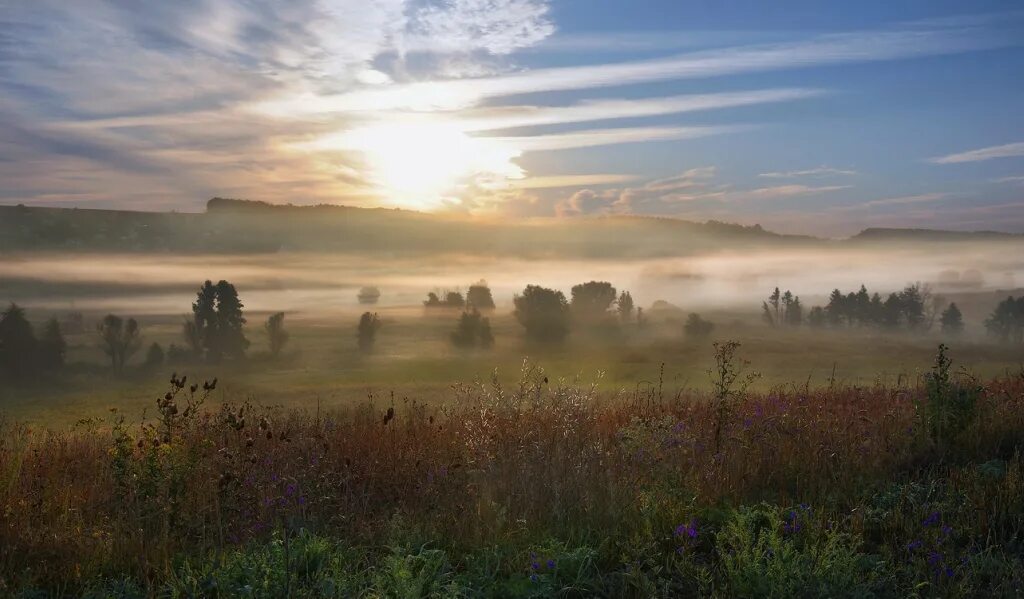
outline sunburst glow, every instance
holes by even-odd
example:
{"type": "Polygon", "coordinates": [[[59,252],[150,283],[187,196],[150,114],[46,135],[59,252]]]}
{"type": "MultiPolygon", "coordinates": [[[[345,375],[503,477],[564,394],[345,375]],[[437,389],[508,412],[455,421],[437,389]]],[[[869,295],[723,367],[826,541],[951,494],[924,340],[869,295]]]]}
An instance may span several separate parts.
{"type": "Polygon", "coordinates": [[[420,209],[434,208],[444,204],[445,198],[459,188],[498,180],[521,179],[525,174],[513,160],[522,153],[506,141],[470,135],[452,122],[404,122],[371,125],[322,138],[313,144],[319,149],[358,150],[365,158],[371,179],[387,203],[397,206],[420,209]]]}

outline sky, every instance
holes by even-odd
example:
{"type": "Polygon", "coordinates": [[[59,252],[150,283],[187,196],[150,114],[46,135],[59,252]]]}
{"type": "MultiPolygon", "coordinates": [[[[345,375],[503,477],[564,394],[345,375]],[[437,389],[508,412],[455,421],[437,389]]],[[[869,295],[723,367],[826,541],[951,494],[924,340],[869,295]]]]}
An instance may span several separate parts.
{"type": "Polygon", "coordinates": [[[1019,2],[925,0],[837,2],[806,1],[568,0],[0,0],[0,204],[199,212],[212,196],[282,203],[391,207],[502,218],[638,215],[759,224],[776,231],[841,237],[879,226],[1024,232],[1024,8],[1019,2]]]}

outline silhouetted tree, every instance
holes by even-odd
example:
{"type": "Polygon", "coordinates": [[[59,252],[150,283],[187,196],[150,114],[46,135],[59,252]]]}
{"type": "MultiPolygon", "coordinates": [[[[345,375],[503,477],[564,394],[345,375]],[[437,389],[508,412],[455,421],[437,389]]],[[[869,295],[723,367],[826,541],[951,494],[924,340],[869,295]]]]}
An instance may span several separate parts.
{"type": "Polygon", "coordinates": [[[458,308],[465,308],[465,300],[462,294],[457,291],[450,291],[446,293],[444,302],[447,307],[458,308]]]}
{"type": "MultiPolygon", "coordinates": [[[[154,370],[163,366],[166,357],[163,349],[159,343],[154,342],[149,347],[146,354],[144,365],[147,369],[154,370]]],[[[174,347],[172,344],[172,350],[174,347]]]]}
{"type": "Polygon", "coordinates": [[[26,318],[24,310],[12,302],[9,307],[0,317],[0,367],[14,378],[20,378],[35,372],[38,366],[37,357],[38,344],[31,325],[26,318]]]}
{"type": "Polygon", "coordinates": [[[534,285],[528,285],[521,294],[514,297],[515,310],[514,314],[519,323],[525,328],[526,336],[529,341],[541,343],[561,343],[569,332],[569,306],[562,292],[534,285]]]}
{"type": "Polygon", "coordinates": [[[357,297],[360,304],[376,304],[380,298],[381,292],[377,287],[369,287],[362,287],[357,297]]]}
{"type": "Polygon", "coordinates": [[[267,332],[270,352],[272,356],[276,358],[280,353],[288,341],[290,336],[284,328],[285,313],[280,312],[270,316],[265,324],[265,328],[267,332]]]}
{"type": "Polygon", "coordinates": [[[456,308],[461,310],[467,306],[466,301],[460,291],[451,291],[445,290],[439,293],[444,294],[442,299],[437,291],[428,293],[428,299],[423,302],[425,308],[456,308]]]}
{"type": "Polygon", "coordinates": [[[100,339],[100,348],[111,360],[112,369],[116,372],[121,372],[129,359],[141,346],[140,330],[137,321],[131,318],[125,320],[118,316],[109,314],[100,321],[97,327],[100,339]]]}
{"type": "Polygon", "coordinates": [[[782,294],[777,286],[766,301],[762,302],[762,320],[771,327],[790,326],[800,326],[803,321],[803,309],[798,296],[787,290],[782,294]]]}
{"type": "Polygon", "coordinates": [[[1003,342],[1012,342],[1019,343],[1024,342],[1024,296],[1017,298],[1010,296],[997,305],[991,315],[985,322],[985,326],[989,333],[1003,342]]]}
{"type": "Polygon", "coordinates": [[[648,323],[647,317],[644,315],[644,311],[642,307],[638,307],[636,314],[636,320],[637,328],[641,330],[645,329],[648,323]]]}
{"type": "Polygon", "coordinates": [[[241,309],[245,306],[241,303],[235,286],[222,279],[216,286],[217,300],[217,323],[218,349],[223,356],[234,359],[241,359],[249,345],[249,341],[244,336],[243,327],[246,322],[241,309]]]}
{"type": "Polygon", "coordinates": [[[634,310],[634,303],[629,291],[623,291],[619,296],[616,307],[620,320],[624,323],[632,322],[634,310]]]}
{"type": "Polygon", "coordinates": [[[193,304],[193,317],[191,322],[186,321],[183,327],[183,331],[186,343],[209,361],[216,363],[225,358],[241,359],[250,342],[244,336],[243,327],[246,322],[242,310],[244,306],[239,299],[236,288],[227,281],[221,280],[215,286],[209,279],[201,287],[193,304]]]}
{"type": "Polygon", "coordinates": [[[846,297],[841,293],[839,289],[834,289],[830,295],[829,302],[824,309],[826,315],[826,319],[829,324],[833,326],[838,326],[848,321],[847,314],[847,304],[846,297]]]}
{"type": "Polygon", "coordinates": [[[495,305],[490,288],[485,280],[481,280],[470,286],[467,292],[466,301],[467,305],[480,311],[493,310],[495,305]]]}
{"type": "Polygon", "coordinates": [[[616,290],[609,282],[590,281],[586,283],[573,286],[571,292],[571,308],[573,316],[584,322],[599,322],[606,317],[611,306],[616,300],[617,295],[616,290]]]}
{"type": "Polygon", "coordinates": [[[465,348],[473,348],[477,347],[488,348],[493,345],[493,336],[488,318],[484,317],[475,309],[465,311],[461,314],[455,330],[451,335],[451,341],[456,347],[465,348]]]}
{"type": "Polygon", "coordinates": [[[40,365],[44,368],[53,370],[58,369],[64,366],[67,348],[67,344],[61,330],[60,324],[56,318],[51,318],[45,325],[38,344],[39,358],[40,365]]]}
{"type": "Polygon", "coordinates": [[[770,294],[765,307],[765,316],[771,316],[770,324],[773,326],[778,326],[781,322],[781,296],[779,287],[776,287],[772,293],[770,294]]]}
{"type": "Polygon", "coordinates": [[[684,331],[687,337],[696,338],[704,338],[710,335],[714,328],[714,324],[704,319],[697,313],[690,313],[684,326],[684,331]]]}
{"type": "Polygon", "coordinates": [[[824,309],[819,306],[815,306],[809,311],[807,319],[808,325],[813,328],[820,329],[827,325],[827,317],[824,309]]]}
{"type": "Polygon", "coordinates": [[[955,303],[950,303],[948,307],[942,312],[940,319],[941,329],[943,333],[956,335],[961,333],[964,327],[961,312],[955,303]]]}
{"type": "Polygon", "coordinates": [[[381,326],[381,323],[376,313],[364,312],[361,317],[357,329],[357,341],[359,349],[367,352],[371,350],[375,343],[377,333],[381,326]]]}

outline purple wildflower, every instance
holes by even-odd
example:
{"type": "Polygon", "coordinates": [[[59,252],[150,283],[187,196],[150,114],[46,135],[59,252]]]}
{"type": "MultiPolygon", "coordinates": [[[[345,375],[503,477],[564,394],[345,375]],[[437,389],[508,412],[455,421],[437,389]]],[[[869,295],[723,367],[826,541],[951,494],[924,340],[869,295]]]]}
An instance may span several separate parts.
{"type": "Polygon", "coordinates": [[[546,564],[548,569],[555,569],[556,565],[556,563],[554,559],[549,559],[546,564]]]}
{"type": "Polygon", "coordinates": [[[922,521],[922,525],[926,527],[934,526],[940,522],[941,516],[940,512],[934,510],[929,516],[922,521]]]}

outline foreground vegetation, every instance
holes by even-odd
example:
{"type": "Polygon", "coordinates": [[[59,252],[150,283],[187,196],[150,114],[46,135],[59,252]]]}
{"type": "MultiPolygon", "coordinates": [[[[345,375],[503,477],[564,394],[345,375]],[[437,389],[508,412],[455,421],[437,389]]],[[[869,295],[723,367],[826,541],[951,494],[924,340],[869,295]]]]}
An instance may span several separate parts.
{"type": "Polygon", "coordinates": [[[709,394],[668,394],[659,383],[629,394],[604,395],[594,387],[551,381],[541,369],[526,364],[518,386],[504,387],[495,380],[454,387],[454,399],[440,407],[379,396],[349,408],[304,413],[243,405],[205,406],[203,401],[217,386],[175,378],[149,418],[134,426],[119,416],[65,433],[5,423],[0,442],[0,569],[3,593],[25,596],[508,596],[976,596],[1018,596],[1024,588],[1024,461],[1024,373],[981,383],[953,369],[942,349],[931,372],[912,386],[780,386],[767,393],[750,393],[745,386],[756,376],[739,360],[735,343],[717,347],[709,394]]]}

